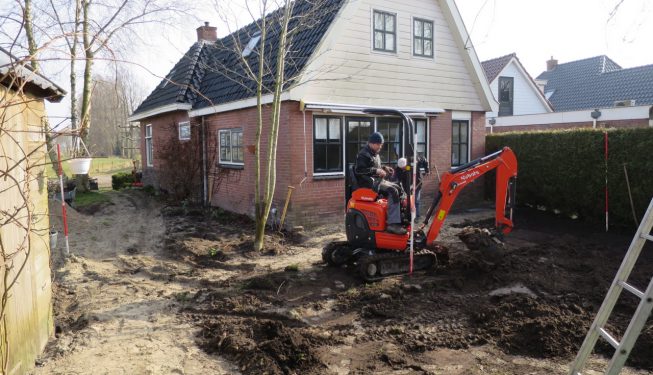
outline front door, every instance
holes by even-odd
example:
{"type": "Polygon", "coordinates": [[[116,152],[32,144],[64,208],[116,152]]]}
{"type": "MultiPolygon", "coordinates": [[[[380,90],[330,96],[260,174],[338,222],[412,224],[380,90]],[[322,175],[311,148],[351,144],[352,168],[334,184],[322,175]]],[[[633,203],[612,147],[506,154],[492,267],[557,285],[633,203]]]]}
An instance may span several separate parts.
{"type": "Polygon", "coordinates": [[[366,117],[347,117],[345,125],[346,137],[345,155],[346,168],[345,170],[347,183],[345,185],[346,189],[345,194],[345,205],[351,196],[352,191],[349,182],[353,176],[350,176],[350,169],[355,163],[357,155],[361,148],[365,146],[369,137],[374,132],[374,119],[366,117]]]}

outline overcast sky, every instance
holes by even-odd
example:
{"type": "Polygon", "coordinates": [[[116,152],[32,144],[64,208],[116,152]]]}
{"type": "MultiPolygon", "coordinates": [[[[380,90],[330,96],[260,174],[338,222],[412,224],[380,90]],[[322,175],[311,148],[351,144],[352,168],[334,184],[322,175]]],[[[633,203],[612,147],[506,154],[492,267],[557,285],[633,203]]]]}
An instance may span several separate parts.
{"type": "MultiPolygon", "coordinates": [[[[546,61],[552,56],[562,63],[605,54],[625,68],[653,64],[653,0],[456,0],[457,4],[480,60],[485,60],[515,52],[529,73],[535,77],[545,69],[546,61]],[[614,16],[609,16],[619,1],[623,2],[614,16]]],[[[227,35],[230,30],[227,24],[242,26],[251,19],[238,7],[239,1],[224,2],[233,8],[226,13],[239,14],[239,22],[231,18],[228,23],[220,19],[210,0],[199,0],[207,3],[199,13],[196,20],[187,19],[177,26],[162,28],[158,25],[143,32],[145,44],[132,53],[135,64],[131,69],[146,93],[150,93],[196,39],[195,28],[205,21],[217,26],[219,36],[227,35]]],[[[65,102],[59,105],[49,105],[50,114],[66,116],[70,104],[65,102]]],[[[55,79],[65,87],[65,74],[60,74],[55,79]]],[[[97,66],[100,73],[103,67],[97,66]]]]}

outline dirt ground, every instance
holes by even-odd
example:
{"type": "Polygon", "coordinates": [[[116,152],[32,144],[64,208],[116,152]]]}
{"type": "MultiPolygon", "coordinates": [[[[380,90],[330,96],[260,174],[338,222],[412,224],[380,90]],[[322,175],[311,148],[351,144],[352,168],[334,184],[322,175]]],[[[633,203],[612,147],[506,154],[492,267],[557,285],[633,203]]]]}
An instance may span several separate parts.
{"type": "MultiPolygon", "coordinates": [[[[54,253],[56,334],[33,374],[535,374],[566,374],[630,242],[630,235],[600,234],[574,221],[525,208],[516,212],[516,230],[506,238],[506,255],[494,266],[463,246],[456,236],[465,225],[486,226],[493,212],[482,210],[451,215],[440,239],[451,251],[450,263],[431,271],[365,285],[347,267],[333,268],[321,264],[321,247],[329,241],[344,239],[342,225],[336,224],[293,235],[269,235],[266,255],[250,253],[252,225],[247,219],[223,212],[166,206],[138,190],[112,193],[112,203],[86,212],[70,212],[72,257],[62,257],[62,240],[54,253]]],[[[649,323],[629,359],[625,374],[653,374],[653,321],[649,323]]],[[[623,331],[638,302],[629,296],[621,298],[609,327],[617,336],[623,331]]],[[[630,281],[641,288],[653,273],[653,248],[645,250],[630,281]]],[[[589,362],[590,374],[601,370],[608,361],[597,354],[589,362]]],[[[612,354],[606,343],[598,347],[599,354],[612,354]]]]}

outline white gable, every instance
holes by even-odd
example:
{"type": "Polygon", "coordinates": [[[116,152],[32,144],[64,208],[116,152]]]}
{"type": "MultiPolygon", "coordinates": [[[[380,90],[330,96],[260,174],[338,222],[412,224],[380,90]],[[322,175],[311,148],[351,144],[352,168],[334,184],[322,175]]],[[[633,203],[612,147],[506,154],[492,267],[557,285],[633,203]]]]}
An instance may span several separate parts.
{"type": "Polygon", "coordinates": [[[439,108],[472,111],[488,111],[495,104],[477,58],[467,37],[459,15],[452,0],[407,0],[399,2],[387,0],[348,0],[303,73],[300,83],[292,89],[290,95],[292,99],[304,101],[409,108],[439,108]],[[397,53],[375,52],[372,47],[372,21],[373,9],[397,14],[396,23],[397,53]],[[412,56],[413,22],[414,17],[434,21],[434,58],[428,58],[412,56]],[[469,49],[464,48],[465,40],[469,49]]]}
{"type": "MultiPolygon", "coordinates": [[[[499,77],[510,77],[514,78],[513,96],[513,116],[553,112],[543,96],[535,84],[530,78],[515,58],[510,61],[490,84],[491,90],[495,98],[498,98],[498,85],[499,77]]],[[[487,112],[486,119],[497,116],[497,112],[487,112]]]]}

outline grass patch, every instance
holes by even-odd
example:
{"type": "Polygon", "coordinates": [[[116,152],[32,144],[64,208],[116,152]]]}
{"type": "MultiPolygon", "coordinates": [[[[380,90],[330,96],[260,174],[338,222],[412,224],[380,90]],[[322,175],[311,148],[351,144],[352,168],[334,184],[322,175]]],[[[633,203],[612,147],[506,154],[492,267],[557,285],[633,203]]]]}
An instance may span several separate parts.
{"type": "MultiPolygon", "coordinates": [[[[117,157],[108,157],[106,158],[93,158],[89,172],[90,176],[101,174],[112,174],[120,172],[124,172],[131,173],[133,166],[132,159],[129,159],[117,157]]],[[[46,168],[46,174],[48,178],[57,178],[58,165],[52,165],[51,168],[46,168]]],[[[68,176],[72,176],[70,169],[66,161],[62,161],[62,166],[64,173],[68,176]]]]}
{"type": "Polygon", "coordinates": [[[74,202],[76,208],[87,206],[105,203],[106,202],[110,202],[111,200],[110,196],[105,192],[90,191],[85,193],[77,193],[74,202]]]}
{"type": "Polygon", "coordinates": [[[299,268],[299,264],[295,263],[296,264],[291,264],[286,266],[284,270],[287,272],[298,272],[300,267],[299,268]]]}

